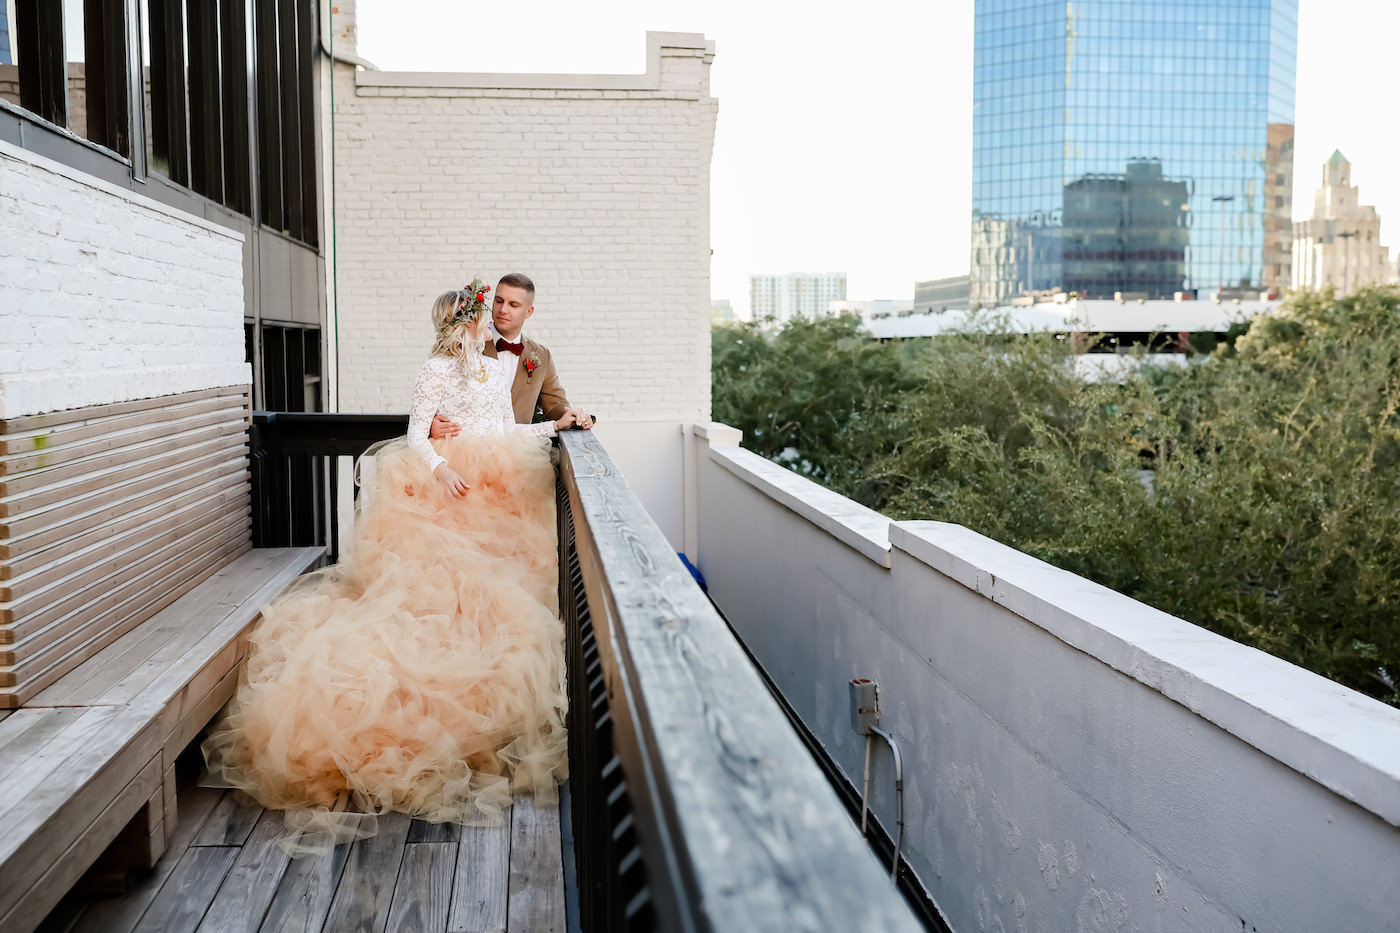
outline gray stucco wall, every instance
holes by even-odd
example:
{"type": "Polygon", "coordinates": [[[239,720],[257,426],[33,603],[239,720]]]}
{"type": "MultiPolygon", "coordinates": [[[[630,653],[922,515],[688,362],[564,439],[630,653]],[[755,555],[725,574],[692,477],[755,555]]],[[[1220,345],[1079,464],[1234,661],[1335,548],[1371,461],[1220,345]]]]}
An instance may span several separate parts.
{"type": "MultiPolygon", "coordinates": [[[[957,527],[929,521],[897,524],[735,447],[737,433],[721,426],[699,426],[696,446],[699,564],[714,598],[748,646],[853,785],[859,786],[865,741],[850,729],[846,682],[868,676],[879,683],[883,726],[895,734],[906,756],[906,857],[957,931],[1293,931],[1400,929],[1394,889],[1400,870],[1400,712],[957,527]]],[[[872,784],[875,815],[891,831],[894,813],[888,752],[877,746],[872,784]]]]}

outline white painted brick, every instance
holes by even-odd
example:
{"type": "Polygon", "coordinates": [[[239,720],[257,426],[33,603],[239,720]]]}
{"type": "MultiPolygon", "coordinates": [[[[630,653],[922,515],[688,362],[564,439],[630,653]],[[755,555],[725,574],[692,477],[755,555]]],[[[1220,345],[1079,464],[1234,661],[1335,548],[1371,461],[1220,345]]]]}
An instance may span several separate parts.
{"type": "Polygon", "coordinates": [[[250,372],[244,358],[241,235],[90,178],[7,144],[0,143],[0,417],[12,417],[250,382],[250,372]]]}
{"type": "Polygon", "coordinates": [[[695,420],[709,413],[709,168],[717,103],[708,96],[708,62],[695,50],[662,49],[662,91],[611,92],[555,89],[431,88],[415,97],[390,95],[391,88],[356,88],[350,68],[336,69],[338,307],[341,407],[348,411],[401,410],[431,339],[428,316],[433,297],[477,274],[490,281],[509,270],[526,272],[538,282],[537,313],[526,332],[551,347],[572,401],[612,420],[695,420]]]}

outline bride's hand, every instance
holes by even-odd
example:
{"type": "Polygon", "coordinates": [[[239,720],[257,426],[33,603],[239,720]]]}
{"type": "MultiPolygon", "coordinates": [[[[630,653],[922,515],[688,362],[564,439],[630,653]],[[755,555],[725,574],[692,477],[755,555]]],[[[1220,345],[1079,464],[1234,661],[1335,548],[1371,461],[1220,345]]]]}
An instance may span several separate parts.
{"type": "Polygon", "coordinates": [[[439,464],[434,470],[434,474],[452,496],[461,498],[471,487],[445,462],[439,464]]]}
{"type": "Polygon", "coordinates": [[[576,412],[571,409],[566,409],[561,417],[554,422],[555,431],[561,431],[570,428],[578,422],[578,417],[576,412]]]}

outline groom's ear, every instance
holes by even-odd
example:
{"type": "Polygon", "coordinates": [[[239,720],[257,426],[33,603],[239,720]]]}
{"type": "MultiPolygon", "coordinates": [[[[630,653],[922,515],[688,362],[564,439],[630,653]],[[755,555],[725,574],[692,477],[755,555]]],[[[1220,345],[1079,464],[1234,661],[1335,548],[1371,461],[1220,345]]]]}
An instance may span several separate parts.
{"type": "Polygon", "coordinates": [[[525,311],[524,318],[527,320],[532,316],[535,310],[534,306],[532,305],[525,311]]]}

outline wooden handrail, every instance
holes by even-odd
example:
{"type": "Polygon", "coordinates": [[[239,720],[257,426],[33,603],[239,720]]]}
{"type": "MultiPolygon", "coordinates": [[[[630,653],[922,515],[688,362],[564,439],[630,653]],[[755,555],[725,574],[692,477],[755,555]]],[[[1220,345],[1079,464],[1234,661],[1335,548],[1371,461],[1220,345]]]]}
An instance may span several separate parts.
{"type": "MultiPolygon", "coordinates": [[[[919,930],[923,928],[872,853],[738,643],[592,433],[567,431],[561,438],[560,478],[566,492],[574,549],[606,691],[610,740],[620,763],[646,873],[655,929],[671,931],[919,930]]],[[[575,810],[612,802],[577,800],[579,775],[574,775],[575,810]]]]}

